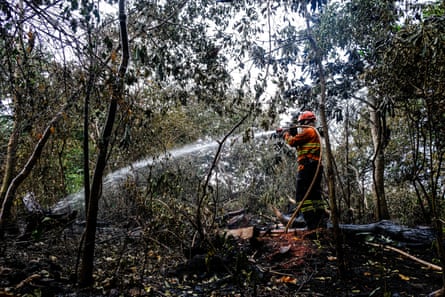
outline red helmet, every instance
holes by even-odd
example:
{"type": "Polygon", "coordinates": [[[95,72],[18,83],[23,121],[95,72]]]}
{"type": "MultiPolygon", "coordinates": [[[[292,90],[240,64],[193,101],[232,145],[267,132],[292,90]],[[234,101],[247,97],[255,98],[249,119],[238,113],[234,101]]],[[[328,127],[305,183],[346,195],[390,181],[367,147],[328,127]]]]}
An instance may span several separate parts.
{"type": "Polygon", "coordinates": [[[298,120],[299,123],[305,121],[316,121],[316,118],[313,112],[309,111],[304,111],[299,115],[298,120]]]}

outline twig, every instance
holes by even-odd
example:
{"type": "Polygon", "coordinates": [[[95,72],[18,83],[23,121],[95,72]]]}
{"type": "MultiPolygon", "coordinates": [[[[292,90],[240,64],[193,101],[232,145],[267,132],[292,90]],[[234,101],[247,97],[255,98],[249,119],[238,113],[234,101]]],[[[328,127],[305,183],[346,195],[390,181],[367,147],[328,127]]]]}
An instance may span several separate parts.
{"type": "Polygon", "coordinates": [[[203,186],[202,187],[202,192],[201,196],[197,200],[197,206],[196,213],[195,222],[191,221],[192,224],[198,232],[202,239],[205,237],[205,231],[202,225],[201,219],[201,213],[202,205],[204,201],[207,194],[208,186],[210,182],[212,175],[213,171],[216,167],[224,144],[231,134],[249,117],[250,113],[247,113],[223,138],[221,141],[218,141],[218,147],[214,157],[213,161],[209,170],[203,186]]]}
{"type": "Polygon", "coordinates": [[[401,250],[391,246],[373,243],[367,242],[366,244],[376,247],[381,247],[381,248],[394,251],[404,256],[421,264],[426,266],[429,270],[430,269],[437,271],[442,271],[442,267],[439,266],[425,261],[407,253],[401,250]]]}
{"type": "Polygon", "coordinates": [[[445,296],[445,289],[443,286],[442,288],[433,292],[429,294],[428,293],[428,297],[440,297],[445,296]]]}
{"type": "Polygon", "coordinates": [[[274,270],[269,269],[267,272],[271,274],[282,276],[295,277],[295,275],[294,274],[286,273],[274,270]]]}
{"type": "Polygon", "coordinates": [[[304,285],[310,281],[313,277],[315,273],[316,272],[312,272],[308,278],[309,279],[304,280],[300,285],[297,290],[296,293],[299,293],[302,289],[304,285]]]}
{"type": "Polygon", "coordinates": [[[16,287],[16,289],[20,289],[26,285],[30,283],[36,279],[39,279],[40,277],[40,275],[35,273],[36,274],[33,274],[29,276],[25,279],[20,282],[16,287]]]}

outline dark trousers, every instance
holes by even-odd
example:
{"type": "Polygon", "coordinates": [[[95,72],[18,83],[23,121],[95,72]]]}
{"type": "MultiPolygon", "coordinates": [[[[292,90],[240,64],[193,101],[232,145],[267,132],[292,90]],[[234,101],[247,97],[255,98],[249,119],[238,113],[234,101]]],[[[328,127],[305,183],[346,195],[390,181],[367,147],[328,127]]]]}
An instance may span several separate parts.
{"type": "MultiPolygon", "coordinates": [[[[323,168],[320,165],[320,168],[310,192],[307,197],[301,209],[308,229],[311,230],[322,226],[325,213],[323,204],[321,187],[322,173],[323,168]]],[[[296,180],[296,196],[295,196],[297,204],[299,204],[305,196],[310,186],[314,179],[314,177],[317,172],[318,161],[308,159],[304,159],[299,162],[296,180]]]]}
{"type": "MultiPolygon", "coordinates": [[[[296,194],[295,198],[298,203],[303,199],[307,192],[315,176],[318,164],[318,161],[304,159],[299,162],[298,166],[299,166],[297,173],[296,182],[296,194]]],[[[322,200],[321,191],[321,185],[322,173],[323,169],[321,165],[320,168],[310,193],[307,199],[312,200],[322,200]]]]}

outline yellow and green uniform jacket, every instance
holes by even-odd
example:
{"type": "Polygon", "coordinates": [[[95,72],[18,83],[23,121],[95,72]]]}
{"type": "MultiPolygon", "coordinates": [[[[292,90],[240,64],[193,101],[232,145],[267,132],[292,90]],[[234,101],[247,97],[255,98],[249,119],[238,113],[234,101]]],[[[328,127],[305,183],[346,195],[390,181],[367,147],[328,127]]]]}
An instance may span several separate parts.
{"type": "Polygon", "coordinates": [[[316,131],[315,128],[309,127],[311,128],[304,128],[302,132],[294,136],[289,134],[285,135],[285,140],[288,145],[297,149],[297,161],[300,162],[304,159],[319,161],[320,157],[320,140],[316,131]]]}

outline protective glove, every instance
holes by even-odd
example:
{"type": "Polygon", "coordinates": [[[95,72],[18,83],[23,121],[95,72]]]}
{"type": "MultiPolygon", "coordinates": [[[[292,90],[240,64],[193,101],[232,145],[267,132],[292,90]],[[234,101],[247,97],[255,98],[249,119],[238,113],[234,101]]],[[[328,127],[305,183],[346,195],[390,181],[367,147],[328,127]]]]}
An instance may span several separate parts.
{"type": "Polygon", "coordinates": [[[275,130],[275,134],[274,132],[271,137],[274,138],[282,138],[283,134],[283,130],[282,128],[278,128],[275,130]]]}
{"type": "Polygon", "coordinates": [[[283,133],[283,137],[285,141],[286,139],[286,142],[288,138],[291,137],[291,134],[287,131],[283,133]]]}

